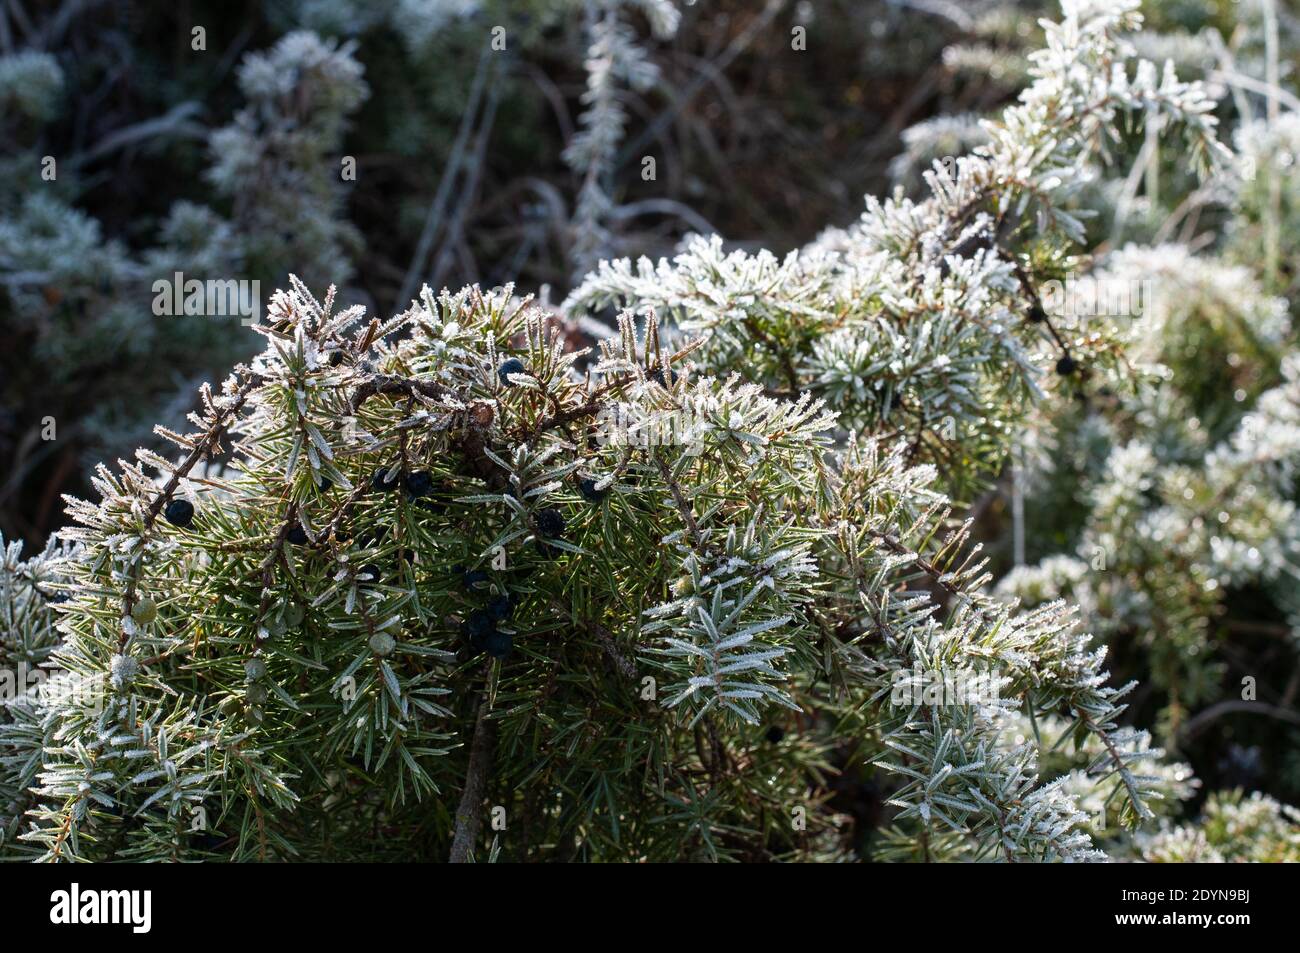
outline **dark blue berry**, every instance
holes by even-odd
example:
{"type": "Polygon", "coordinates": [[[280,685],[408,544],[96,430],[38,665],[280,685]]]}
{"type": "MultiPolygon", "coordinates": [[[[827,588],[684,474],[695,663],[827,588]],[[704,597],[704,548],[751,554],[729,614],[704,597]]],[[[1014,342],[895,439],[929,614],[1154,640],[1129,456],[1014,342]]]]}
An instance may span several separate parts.
{"type": "Polygon", "coordinates": [[[1040,323],[1046,320],[1046,315],[1044,310],[1040,304],[1034,303],[1031,307],[1027,315],[1029,321],[1035,323],[1040,323]]]}
{"type": "Polygon", "coordinates": [[[766,740],[771,743],[776,744],[783,740],[785,736],[785,731],[780,725],[772,725],[765,733],[766,740]]]}
{"type": "Polygon", "coordinates": [[[525,366],[518,358],[511,358],[501,363],[498,369],[498,375],[501,382],[504,386],[514,386],[507,375],[525,373],[525,366]]]}
{"type": "Polygon", "coordinates": [[[230,839],[227,835],[213,832],[202,832],[196,833],[190,832],[187,836],[189,845],[199,850],[209,853],[219,852],[224,844],[230,839]]]}
{"type": "Polygon", "coordinates": [[[369,548],[378,545],[382,540],[386,532],[385,527],[375,527],[363,533],[358,537],[357,542],[358,546],[362,548],[369,548]]]}
{"type": "Polygon", "coordinates": [[[471,588],[479,584],[489,582],[489,577],[488,573],[482,570],[471,570],[463,573],[463,583],[467,588],[471,588]]]}
{"type": "Polygon", "coordinates": [[[301,525],[295,525],[287,533],[286,538],[289,543],[297,545],[303,545],[309,542],[307,534],[301,525]]]}
{"type": "Polygon", "coordinates": [[[1249,746],[1233,743],[1228,748],[1224,756],[1219,759],[1217,766],[1233,787],[1240,787],[1250,790],[1257,788],[1265,773],[1265,767],[1260,746],[1255,745],[1249,746]]]}
{"type": "Polygon", "coordinates": [[[596,480],[589,477],[582,477],[579,481],[579,488],[581,493],[584,498],[592,502],[600,502],[607,494],[609,489],[598,489],[596,480]]]}
{"type": "Polygon", "coordinates": [[[400,482],[400,476],[396,475],[388,477],[389,468],[385,467],[378,470],[372,475],[371,482],[372,489],[379,492],[385,492],[393,490],[397,488],[400,482]]]}
{"type": "Polygon", "coordinates": [[[426,471],[419,471],[405,475],[404,484],[407,495],[414,499],[429,495],[433,490],[433,480],[431,474],[426,471]]]}
{"type": "Polygon", "coordinates": [[[194,514],[194,507],[188,500],[180,499],[174,499],[165,506],[164,515],[167,521],[178,527],[184,528],[189,526],[192,522],[194,514]]]}
{"type": "Polygon", "coordinates": [[[320,493],[326,493],[333,487],[333,483],[331,479],[325,476],[319,476],[316,481],[316,487],[320,493]]]}
{"type": "Polygon", "coordinates": [[[476,610],[470,614],[462,624],[463,633],[472,647],[478,650],[483,650],[487,636],[496,631],[495,622],[487,612],[480,610],[476,610]]]}
{"type": "Polygon", "coordinates": [[[365,564],[357,571],[357,579],[361,582],[371,584],[375,583],[379,580],[381,573],[379,566],[375,564],[365,564]]]}
{"type": "Polygon", "coordinates": [[[547,508],[538,512],[536,516],[536,528],[542,536],[550,538],[562,538],[565,531],[566,523],[564,517],[557,509],[547,508]]]}
{"type": "Polygon", "coordinates": [[[513,611],[514,603],[515,599],[511,596],[497,596],[490,600],[487,606],[488,613],[495,619],[499,621],[507,619],[513,611]]]}
{"type": "MultiPolygon", "coordinates": [[[[669,384],[665,382],[664,368],[662,365],[656,365],[650,375],[653,380],[657,382],[660,386],[667,387],[669,384]]],[[[668,370],[668,382],[675,383],[678,375],[670,367],[668,370]]]]}
{"type": "Polygon", "coordinates": [[[498,659],[505,658],[511,651],[513,647],[513,640],[510,635],[494,629],[485,636],[482,641],[482,648],[491,656],[498,659]]]}
{"type": "Polygon", "coordinates": [[[1077,368],[1076,362],[1069,354],[1065,354],[1058,361],[1056,365],[1056,371],[1058,375],[1065,376],[1069,376],[1073,374],[1077,368]]]}

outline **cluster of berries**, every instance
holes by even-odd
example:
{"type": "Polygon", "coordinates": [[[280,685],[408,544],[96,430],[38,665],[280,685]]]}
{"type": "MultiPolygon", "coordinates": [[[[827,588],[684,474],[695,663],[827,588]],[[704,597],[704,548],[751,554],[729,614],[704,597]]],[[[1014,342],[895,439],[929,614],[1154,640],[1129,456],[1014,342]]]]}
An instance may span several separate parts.
{"type": "MultiPolygon", "coordinates": [[[[513,635],[498,628],[500,624],[509,620],[518,601],[515,595],[494,594],[483,608],[472,611],[461,625],[465,639],[476,652],[485,652],[496,658],[505,658],[513,648],[513,635]]],[[[370,485],[373,492],[386,493],[402,488],[409,499],[431,507],[437,483],[429,471],[396,472],[388,467],[382,467],[371,474],[370,485]]],[[[545,557],[554,558],[562,552],[549,541],[563,538],[567,528],[565,517],[557,508],[548,507],[538,511],[533,518],[536,548],[545,557]]],[[[163,516],[173,525],[186,529],[193,522],[194,506],[186,500],[176,499],[166,505],[163,516]]],[[[608,489],[598,488],[595,477],[579,477],[578,486],[582,497],[593,504],[608,496],[608,489]]],[[[499,365],[498,375],[503,386],[515,386],[509,376],[527,373],[524,363],[512,357],[499,365]]],[[[479,570],[467,571],[462,567],[455,567],[467,589],[473,590],[489,583],[488,573],[479,570]]],[[[371,641],[370,649],[382,657],[395,649],[395,640],[386,633],[377,633],[371,641]]],[[[382,570],[377,564],[369,563],[357,568],[357,581],[372,585],[382,578],[382,570]]],[[[310,540],[303,526],[295,523],[285,534],[286,541],[294,545],[307,545],[310,540]]],[[[384,530],[376,529],[357,540],[362,547],[374,545],[382,538],[384,530]]],[[[144,600],[137,610],[138,621],[145,621],[153,609],[152,601],[144,600]]],[[[317,476],[316,485],[319,493],[328,493],[334,486],[328,477],[317,476]]],[[[662,368],[656,367],[652,378],[664,385],[677,378],[670,369],[667,382],[662,368]]]]}
{"type": "Polygon", "coordinates": [[[475,653],[485,652],[495,658],[501,659],[507,656],[513,648],[513,635],[498,628],[499,623],[508,621],[514,610],[515,598],[509,595],[498,595],[491,598],[485,608],[472,611],[461,625],[463,635],[475,653]]]}

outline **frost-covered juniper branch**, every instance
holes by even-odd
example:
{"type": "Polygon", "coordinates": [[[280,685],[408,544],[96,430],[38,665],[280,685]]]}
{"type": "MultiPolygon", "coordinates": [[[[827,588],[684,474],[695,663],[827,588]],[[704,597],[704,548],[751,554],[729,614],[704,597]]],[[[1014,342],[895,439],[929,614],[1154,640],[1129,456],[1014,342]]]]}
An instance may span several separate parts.
{"type": "Polygon", "coordinates": [[[7,702],[0,719],[7,737],[19,741],[0,747],[0,817],[0,846],[17,832],[22,813],[33,803],[30,793],[47,739],[40,726],[39,710],[42,699],[42,681],[49,675],[44,667],[61,641],[51,605],[66,599],[58,567],[61,551],[52,540],[42,553],[26,561],[21,558],[22,543],[14,542],[3,547],[3,565],[0,571],[0,691],[7,702]]]}
{"type": "Polygon", "coordinates": [[[946,486],[958,492],[999,464],[1038,387],[1037,378],[1047,353],[1061,376],[1114,367],[1116,350],[1105,336],[1059,334],[1038,295],[1040,284],[1075,267],[1087,211],[1070,205],[1088,179],[1088,164],[1119,138],[1118,119],[1160,117],[1165,129],[1183,128],[1188,156],[1204,169],[1225,151],[1215,138],[1214,103],[1199,82],[1184,83],[1145,60],[1131,64],[1125,33],[1141,24],[1136,0],[1066,1],[1061,23],[1043,21],[1048,46],[1034,55],[1033,82],[997,122],[983,123],[988,141],[948,167],[938,160],[924,176],[932,195],[920,203],[899,195],[882,202],[871,197],[859,223],[780,259],[768,251],[725,253],[719,237],[694,239],[673,261],[606,261],[569,296],[567,308],[654,307],[685,334],[709,339],[707,370],[740,373],[776,394],[792,395],[808,390],[826,400],[846,426],[887,439],[907,439],[912,460],[939,464],[946,486]]]}
{"type": "Polygon", "coordinates": [[[1071,483],[1087,506],[1082,524],[1071,532],[1072,548],[1011,572],[999,587],[1029,604],[1065,597],[1083,606],[1090,627],[1108,641],[1132,638],[1146,642],[1149,686],[1159,692],[1162,739],[1175,743],[1191,713],[1224,695],[1223,663],[1215,646],[1244,631],[1270,635],[1289,660],[1294,655],[1298,620],[1295,569],[1300,540],[1295,498],[1300,445],[1300,364],[1286,346],[1293,332],[1285,300],[1266,294],[1249,270],[1210,256],[1191,257],[1182,246],[1125,249],[1110,256],[1101,273],[1122,281],[1139,274],[1152,285],[1151,302],[1126,352],[1144,386],[1101,400],[1090,415],[1069,425],[1042,428],[1051,437],[1029,443],[1034,495],[1057,500],[1051,482],[1077,467],[1071,483]],[[1240,590],[1252,593],[1248,601],[1233,599],[1240,590]]]}
{"type": "MultiPolygon", "coordinates": [[[[163,433],[180,447],[180,463],[147,451],[96,478],[99,502],[70,501],[72,553],[49,557],[69,600],[40,611],[59,614],[64,642],[52,658],[76,690],[7,702],[1,734],[7,856],[52,859],[213,857],[276,858],[834,859],[863,852],[835,805],[834,779],[877,764],[893,813],[885,838],[889,857],[1085,860],[1096,856],[1072,789],[1039,779],[1035,747],[1016,739],[1017,715],[1050,715],[1093,751],[1092,784],[1123,791],[1133,816],[1145,816],[1147,739],[1119,726],[1122,698],[1062,602],[1023,612],[984,593],[987,577],[962,528],[952,532],[944,471],[902,434],[875,428],[835,449],[836,415],[807,389],[806,371],[749,384],[729,371],[751,371],[726,333],[704,325],[703,341],[669,345],[651,315],[639,339],[629,314],[584,377],[540,311],[508,289],[422,295],[422,304],[386,323],[319,302],[297,281],[270,306],[266,351],[206,398],[192,434],[163,433]],[[488,838],[456,818],[489,807],[506,823],[488,838]],[[212,460],[229,437],[232,460],[212,460]]],[[[811,280],[841,289],[849,305],[881,299],[864,274],[893,274],[895,289],[933,288],[980,268],[979,294],[1012,293],[1031,265],[988,254],[940,259],[919,230],[901,251],[836,252],[845,268],[811,280]]],[[[908,364],[932,332],[901,326],[875,343],[885,363],[862,379],[908,364]]],[[[992,201],[1000,194],[977,157],[955,185],[992,201]]],[[[1028,351],[1008,344],[979,363],[1018,365],[1027,389],[1028,351]]],[[[950,220],[952,192],[928,205],[881,208],[950,220]]],[[[812,340],[824,335],[821,292],[803,312],[812,340]]],[[[1113,45],[1107,20],[1079,34],[1101,51],[1113,45]]],[[[989,330],[973,317],[944,333],[978,338],[989,330]]],[[[777,371],[794,355],[758,335],[777,371]]],[[[765,285],[751,292],[757,312],[780,289],[765,285]]],[[[996,417],[1013,387],[985,395],[996,417]]]]}
{"type": "Polygon", "coordinates": [[[81,688],[43,705],[25,697],[0,731],[6,767],[40,759],[19,841],[5,851],[48,859],[179,856],[272,857],[447,856],[480,707],[496,737],[486,801],[507,809],[506,857],[827,857],[845,850],[834,813],[814,810],[804,832],[789,823],[825,767],[826,747],[844,733],[902,778],[892,839],[934,856],[1081,859],[1092,855],[1080,815],[1057,785],[1038,784],[1029,748],[1009,744],[1000,729],[1010,710],[1055,711],[1101,737],[1121,765],[1103,758],[1099,774],[1129,767],[1101,665],[1060,605],[1021,614],[979,593],[985,579],[958,536],[939,538],[947,513],[932,472],[872,443],[831,453],[831,418],[817,401],[767,398],[756,385],[674,372],[687,355],[665,352],[652,320],[639,340],[628,317],[585,379],[541,313],[509,291],[445,293],[386,323],[334,309],[297,285],[272,302],[265,353],[206,398],[193,435],[167,434],[184,452],[180,463],[143,451],[117,474],[98,472],[99,503],[71,501],[73,553],[57,558],[70,600],[57,605],[66,639],[53,658],[81,688]],[[1001,698],[932,705],[923,692],[899,705],[900,672],[934,676],[991,675],[1001,698]],[[227,470],[197,466],[228,434],[236,452],[227,470]],[[773,748],[764,718],[798,729],[773,748]],[[633,438],[674,428],[673,442],[633,438]]]}

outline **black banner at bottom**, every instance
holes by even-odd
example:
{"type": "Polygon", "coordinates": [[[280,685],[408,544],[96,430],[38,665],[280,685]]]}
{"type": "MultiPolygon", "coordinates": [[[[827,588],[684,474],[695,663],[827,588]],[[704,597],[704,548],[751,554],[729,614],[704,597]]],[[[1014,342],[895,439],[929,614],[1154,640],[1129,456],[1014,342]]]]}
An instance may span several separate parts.
{"type": "Polygon", "coordinates": [[[578,866],[544,869],[536,866],[330,865],[0,865],[6,940],[41,935],[85,940],[95,935],[132,945],[195,939],[232,926],[263,943],[277,939],[375,942],[377,928],[477,922],[494,938],[515,928],[535,936],[558,922],[624,920],[641,937],[646,926],[667,936],[719,936],[732,940],[788,917],[793,928],[856,922],[867,943],[877,929],[920,931],[927,941],[992,941],[972,935],[994,923],[1034,929],[1044,944],[1104,932],[1181,936],[1192,930],[1223,941],[1257,927],[1279,929],[1295,891],[1295,869],[1282,866],[1215,865],[973,866],[831,866],[826,868],[665,866],[618,869],[578,866]]]}

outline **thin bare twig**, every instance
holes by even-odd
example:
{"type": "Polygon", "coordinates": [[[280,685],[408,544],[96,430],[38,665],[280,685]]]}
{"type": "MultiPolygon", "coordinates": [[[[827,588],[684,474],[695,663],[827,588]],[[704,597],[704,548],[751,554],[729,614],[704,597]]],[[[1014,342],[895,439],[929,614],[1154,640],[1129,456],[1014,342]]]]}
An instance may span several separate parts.
{"type": "Polygon", "coordinates": [[[462,187],[462,196],[449,225],[442,247],[436,256],[431,275],[431,286],[437,288],[453,251],[461,240],[468,211],[474,200],[481,174],[486,162],[487,147],[494,125],[500,90],[495,84],[490,91],[468,175],[462,187]]]}
{"type": "Polygon", "coordinates": [[[416,251],[404,277],[394,309],[401,312],[412,299],[419,276],[430,253],[461,165],[477,115],[488,70],[490,48],[485,45],[473,79],[467,105],[454,140],[446,168],[440,181],[417,243],[416,251]]]}
{"type": "MultiPolygon", "coordinates": [[[[623,148],[615,160],[615,168],[620,167],[643,150],[649,143],[661,137],[665,129],[674,121],[677,116],[710,82],[710,73],[700,73],[673,101],[638,137],[623,148]]],[[[761,13],[752,20],[711,64],[713,72],[724,73],[727,68],[758,36],[762,34],[785,5],[785,0],[769,0],[761,13]]]]}
{"type": "Polygon", "coordinates": [[[1230,699],[1216,704],[1200,712],[1183,724],[1179,739],[1184,742],[1189,741],[1204,730],[1212,722],[1225,715],[1235,713],[1248,713],[1261,715],[1295,725],[1300,725],[1300,714],[1281,707],[1258,701],[1253,701],[1230,699]]]}
{"type": "Polygon", "coordinates": [[[450,863],[464,863],[468,861],[480,828],[482,804],[485,794],[487,778],[492,766],[495,737],[495,726],[487,717],[490,706],[489,692],[485,685],[471,742],[469,763],[467,768],[465,786],[457,809],[453,839],[449,859],[450,863]]]}

